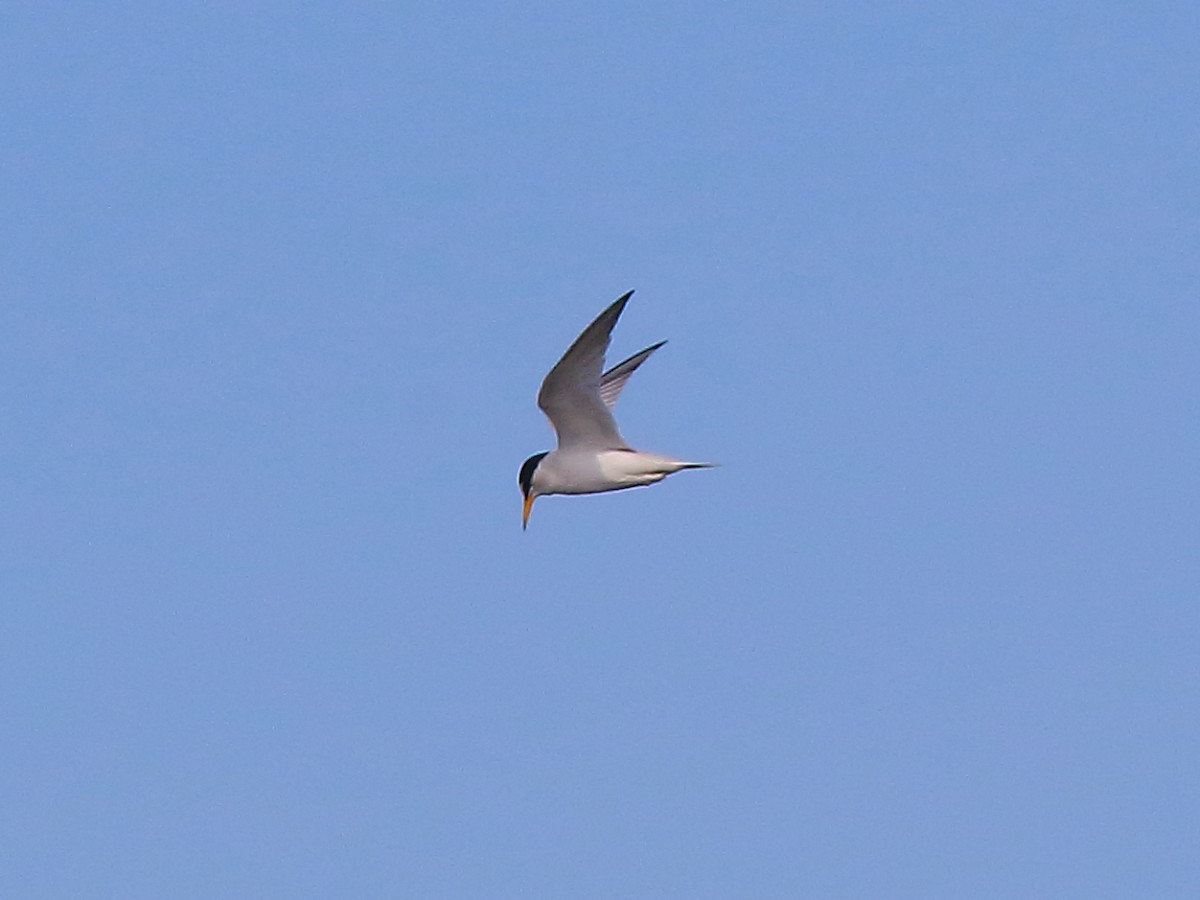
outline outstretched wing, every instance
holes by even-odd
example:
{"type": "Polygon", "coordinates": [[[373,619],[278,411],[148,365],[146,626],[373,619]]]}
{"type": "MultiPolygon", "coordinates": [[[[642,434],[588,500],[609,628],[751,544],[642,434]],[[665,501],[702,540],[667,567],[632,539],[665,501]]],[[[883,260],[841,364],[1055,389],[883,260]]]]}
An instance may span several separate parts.
{"type": "Polygon", "coordinates": [[[608,405],[601,399],[601,385],[604,356],[610,342],[612,331],[631,295],[631,291],[619,298],[601,313],[579,336],[545,377],[538,395],[538,405],[548,417],[557,435],[559,447],[594,447],[604,449],[625,448],[626,444],[619,432],[608,405]]]}
{"type": "Polygon", "coordinates": [[[640,365],[654,352],[667,342],[664,340],[634,355],[608,370],[601,378],[599,390],[601,399],[608,409],[612,410],[624,385],[640,365]]]}

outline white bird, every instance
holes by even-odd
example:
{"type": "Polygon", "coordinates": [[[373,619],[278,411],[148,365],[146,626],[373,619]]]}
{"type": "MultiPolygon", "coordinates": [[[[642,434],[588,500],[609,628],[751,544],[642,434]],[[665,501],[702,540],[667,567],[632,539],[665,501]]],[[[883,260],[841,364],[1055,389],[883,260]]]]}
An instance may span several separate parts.
{"type": "Polygon", "coordinates": [[[558,449],[533,455],[522,464],[518,479],[524,498],[522,524],[525,529],[534,500],[542,495],[599,493],[653,484],[682,469],[713,467],[713,463],[688,462],[631,448],[620,434],[611,411],[630,376],[664,341],[649,347],[602,373],[604,358],[614,326],[633,292],[628,292],[616,300],[583,331],[544,379],[536,400],[557,434],[558,449]]]}

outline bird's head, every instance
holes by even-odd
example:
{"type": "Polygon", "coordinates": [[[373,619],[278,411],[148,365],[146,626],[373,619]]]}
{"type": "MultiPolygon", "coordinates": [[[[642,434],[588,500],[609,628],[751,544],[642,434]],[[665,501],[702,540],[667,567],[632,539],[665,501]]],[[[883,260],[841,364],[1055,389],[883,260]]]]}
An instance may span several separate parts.
{"type": "Polygon", "coordinates": [[[527,459],[522,465],[519,471],[518,480],[524,499],[522,518],[523,531],[526,528],[532,505],[539,493],[534,483],[537,469],[542,459],[548,455],[548,451],[535,454],[527,459]]]}

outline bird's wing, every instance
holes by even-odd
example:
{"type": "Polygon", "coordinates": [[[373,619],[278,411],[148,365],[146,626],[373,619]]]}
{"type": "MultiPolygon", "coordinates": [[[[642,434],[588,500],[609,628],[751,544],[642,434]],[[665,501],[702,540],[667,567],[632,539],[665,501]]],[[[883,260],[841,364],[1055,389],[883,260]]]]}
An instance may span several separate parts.
{"type": "Polygon", "coordinates": [[[632,292],[630,291],[619,298],[607,308],[583,331],[544,379],[538,395],[538,405],[548,417],[557,435],[559,447],[594,447],[602,449],[623,448],[627,446],[620,434],[609,408],[601,398],[601,384],[604,356],[610,341],[612,331],[632,292]]]}
{"type": "Polygon", "coordinates": [[[625,384],[637,368],[655,351],[665,344],[664,340],[634,355],[613,367],[602,375],[599,388],[601,400],[609,410],[614,408],[619,395],[625,384]]]}

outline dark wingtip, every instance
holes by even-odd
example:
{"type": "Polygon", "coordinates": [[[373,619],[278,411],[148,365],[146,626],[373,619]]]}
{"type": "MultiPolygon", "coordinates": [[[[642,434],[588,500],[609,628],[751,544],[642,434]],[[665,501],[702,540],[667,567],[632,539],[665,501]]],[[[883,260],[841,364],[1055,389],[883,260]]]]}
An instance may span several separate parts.
{"type": "Polygon", "coordinates": [[[618,314],[623,311],[624,307],[634,292],[633,290],[629,290],[618,298],[610,305],[609,309],[614,309],[618,310],[618,314]]]}

